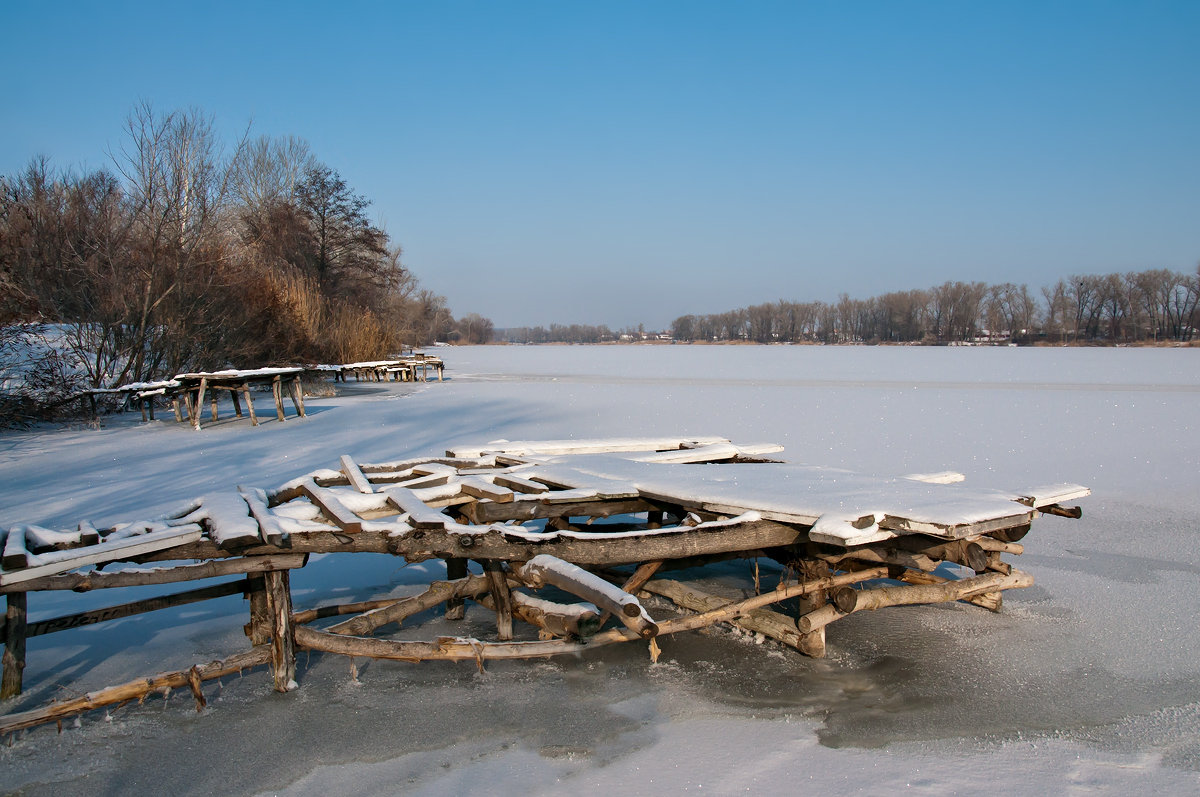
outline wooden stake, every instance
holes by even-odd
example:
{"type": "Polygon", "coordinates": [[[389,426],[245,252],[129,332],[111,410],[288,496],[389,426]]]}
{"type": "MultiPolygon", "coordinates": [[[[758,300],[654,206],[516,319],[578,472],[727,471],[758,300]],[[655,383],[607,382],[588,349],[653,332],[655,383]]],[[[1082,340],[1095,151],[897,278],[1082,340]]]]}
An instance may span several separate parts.
{"type": "Polygon", "coordinates": [[[285,417],[282,400],[282,395],[281,378],[276,375],[272,381],[272,389],[278,421],[283,422],[285,417]]]}
{"type": "Polygon", "coordinates": [[[268,603],[264,578],[260,575],[251,575],[246,578],[246,593],[249,603],[250,621],[244,628],[246,634],[254,646],[265,645],[271,641],[272,635],[272,627],[271,614],[268,603]]]}
{"type": "Polygon", "coordinates": [[[269,571],[264,576],[267,607],[271,617],[272,629],[270,648],[270,661],[272,672],[274,689],[279,692],[286,692],[296,687],[295,676],[295,645],[293,631],[289,571],[269,571]]]}
{"type": "MultiPolygon", "coordinates": [[[[448,580],[452,581],[466,578],[468,574],[467,567],[467,560],[463,558],[452,558],[445,559],[448,580]]],[[[446,600],[445,620],[462,620],[465,615],[465,606],[461,596],[446,600]]]]}
{"type": "Polygon", "coordinates": [[[506,575],[500,562],[495,560],[484,560],[482,564],[488,580],[497,618],[497,636],[502,641],[510,641],[513,637],[513,602],[506,575]]]}
{"type": "Polygon", "coordinates": [[[23,592],[8,593],[3,642],[5,647],[2,662],[3,671],[0,680],[0,699],[8,699],[18,695],[22,692],[23,672],[25,666],[27,606],[27,594],[23,592]]]}
{"type": "Polygon", "coordinates": [[[248,382],[242,384],[241,389],[244,397],[248,415],[253,426],[257,426],[258,422],[253,403],[250,387],[248,382]]]}

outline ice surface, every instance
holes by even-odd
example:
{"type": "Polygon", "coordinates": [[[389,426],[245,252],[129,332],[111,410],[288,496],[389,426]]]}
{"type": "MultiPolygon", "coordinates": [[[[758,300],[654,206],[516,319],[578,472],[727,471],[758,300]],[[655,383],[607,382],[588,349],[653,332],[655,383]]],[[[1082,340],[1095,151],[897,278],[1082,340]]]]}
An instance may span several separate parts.
{"type": "MultiPolygon", "coordinates": [[[[886,475],[958,471],[977,488],[1080,483],[1093,489],[1081,520],[1046,517],[1035,523],[1018,566],[1034,574],[1036,587],[1007,593],[1000,615],[961,605],[899,608],[855,614],[830,627],[828,660],[808,660],[728,630],[663,638],[658,665],[637,642],[546,662],[448,665],[360,661],[356,685],[343,658],[301,655],[298,691],[274,696],[261,670],[207,689],[209,708],[199,715],[185,695],[85,716],[81,728],[34,728],[0,748],[0,791],[337,794],[349,782],[361,793],[496,794],[783,791],[952,794],[992,790],[1016,793],[1196,793],[1200,788],[1200,538],[1200,349],[1043,349],[656,346],[443,348],[450,379],[442,384],[350,383],[335,397],[309,400],[307,420],[217,423],[198,433],[170,419],[141,424],[135,414],[106,419],[100,431],[55,429],[0,434],[0,528],[28,522],[55,529],[161,514],[197,494],[284,483],[351,454],[360,463],[442,456],[444,449],[487,441],[689,435],[782,442],[791,461],[886,475]],[[271,737],[269,749],[244,741],[271,737]]],[[[29,640],[28,694],[5,710],[223,656],[244,646],[245,601],[235,596],[29,640]]],[[[292,580],[297,607],[406,595],[439,574],[436,562],[407,566],[390,556],[315,557],[292,580]]],[[[147,595],[118,590],[30,596],[31,621],[118,603],[147,595]]],[[[418,638],[488,632],[495,614],[473,606],[462,624],[431,614],[418,638]]],[[[745,562],[707,575],[704,589],[741,594],[751,565],[745,562]]],[[[767,587],[777,574],[761,564],[767,587]]]]}

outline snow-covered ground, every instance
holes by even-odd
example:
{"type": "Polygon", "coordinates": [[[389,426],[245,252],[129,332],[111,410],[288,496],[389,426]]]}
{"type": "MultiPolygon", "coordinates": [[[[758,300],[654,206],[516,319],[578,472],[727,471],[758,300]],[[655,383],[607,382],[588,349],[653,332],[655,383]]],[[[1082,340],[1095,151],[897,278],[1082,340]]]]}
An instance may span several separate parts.
{"type": "MultiPolygon", "coordinates": [[[[307,400],[308,420],[218,423],[197,432],[170,419],[143,425],[134,414],[109,419],[102,430],[53,428],[0,434],[0,524],[130,520],[168,510],[193,496],[242,484],[269,487],[349,455],[364,463],[499,439],[713,434],[745,443],[778,441],[791,461],[889,474],[957,470],[974,485],[1013,489],[1070,480],[1093,488],[1081,521],[1045,517],[1035,525],[1018,565],[1034,574],[1037,586],[1009,593],[999,616],[965,605],[896,608],[854,615],[830,627],[830,658],[816,662],[728,631],[668,637],[657,665],[640,645],[615,646],[576,658],[488,666],[360,662],[356,683],[342,657],[300,657],[300,690],[274,695],[261,671],[226,680],[202,714],[183,696],[87,715],[80,728],[34,728],[0,748],[0,790],[193,793],[576,794],[675,792],[971,793],[1195,793],[1200,787],[1200,421],[1200,349],[1042,349],[786,347],[562,347],[445,348],[448,382],[425,385],[351,383],[339,397],[307,400]]],[[[5,711],[229,654],[244,647],[245,603],[233,597],[31,639],[25,695],[5,711]]],[[[297,606],[404,593],[438,573],[437,563],[408,566],[385,555],[317,558],[292,579],[297,606]]],[[[131,599],[115,590],[82,595],[32,595],[31,620],[131,599]]],[[[475,611],[462,626],[427,620],[422,636],[484,630],[491,617],[475,611]]],[[[741,563],[714,576],[743,576],[741,563]]]]}

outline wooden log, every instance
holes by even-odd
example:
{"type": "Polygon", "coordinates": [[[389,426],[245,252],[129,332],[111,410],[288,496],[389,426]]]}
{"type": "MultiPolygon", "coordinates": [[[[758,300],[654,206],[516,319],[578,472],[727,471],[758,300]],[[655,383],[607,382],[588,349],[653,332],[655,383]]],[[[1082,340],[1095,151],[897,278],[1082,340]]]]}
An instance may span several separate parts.
{"type": "Polygon", "coordinates": [[[278,421],[284,422],[285,418],[281,392],[281,379],[278,375],[272,379],[272,390],[278,421]]]}
{"type": "Polygon", "coordinates": [[[183,415],[180,406],[180,399],[178,394],[172,394],[170,397],[171,406],[174,413],[175,418],[177,422],[182,423],[183,421],[183,415]]]}
{"type": "Polygon", "coordinates": [[[293,613],[293,623],[299,624],[312,622],[318,619],[355,614],[360,614],[397,603],[399,599],[390,598],[367,601],[326,605],[293,613]]]}
{"type": "Polygon", "coordinates": [[[499,522],[540,519],[568,516],[608,517],[613,515],[632,514],[652,510],[654,505],[643,499],[602,500],[593,498],[560,503],[547,503],[539,499],[527,500],[517,500],[507,503],[479,503],[470,508],[467,513],[472,523],[483,525],[499,522]]]}
{"type": "MultiPolygon", "coordinates": [[[[1001,592],[997,591],[963,598],[963,602],[975,605],[993,612],[999,612],[1003,604],[1001,592]]],[[[909,570],[901,574],[899,580],[909,584],[918,585],[943,584],[951,580],[928,573],[909,570]]]]}
{"type": "MultiPolygon", "coordinates": [[[[467,559],[459,557],[449,557],[445,559],[448,580],[453,581],[464,579],[468,576],[467,559]]],[[[461,620],[465,615],[465,605],[461,597],[456,596],[446,599],[445,620],[461,620]]]]}
{"type": "Polygon", "coordinates": [[[157,596],[117,605],[29,623],[27,627],[26,637],[38,636],[149,612],[242,593],[245,589],[244,580],[238,580],[162,596],[157,596]]]}
{"type": "MultiPolygon", "coordinates": [[[[289,551],[311,553],[358,552],[389,553],[413,561],[469,555],[473,558],[526,561],[544,552],[580,565],[607,567],[638,563],[656,559],[702,561],[696,557],[734,558],[750,552],[789,546],[804,538],[803,530],[771,521],[749,521],[719,526],[676,527],[647,534],[633,533],[627,535],[549,534],[531,534],[512,529],[487,528],[474,535],[438,529],[420,529],[396,536],[389,530],[372,529],[349,536],[340,532],[312,532],[291,536],[289,551]],[[462,545],[464,538],[472,541],[469,549],[462,545]]],[[[144,561],[223,558],[230,555],[206,539],[193,544],[181,545],[163,554],[144,557],[144,561]]],[[[278,549],[266,545],[250,547],[239,552],[248,555],[279,553],[278,549]]],[[[469,512],[470,507],[491,505],[485,502],[473,502],[462,507],[469,512]]]]}
{"type": "MultiPolygon", "coordinates": [[[[793,620],[786,615],[765,609],[757,609],[730,620],[731,623],[753,633],[758,633],[800,650],[802,637],[793,620]]],[[[642,586],[643,591],[667,598],[680,607],[696,612],[705,612],[721,608],[731,603],[729,599],[717,597],[699,590],[693,585],[665,579],[655,579],[642,586]]]]}
{"type": "Polygon", "coordinates": [[[237,387],[232,387],[229,391],[234,410],[235,410],[235,417],[242,418],[243,414],[238,394],[239,390],[237,387]]]}
{"type": "Polygon", "coordinates": [[[513,600],[503,568],[501,563],[495,560],[485,560],[481,563],[488,581],[497,619],[497,638],[502,641],[507,641],[513,639],[513,600]]]}
{"type": "Polygon", "coordinates": [[[80,697],[53,703],[37,709],[0,716],[0,734],[8,733],[79,714],[94,709],[143,698],[149,695],[189,685],[193,673],[202,681],[223,677],[266,663],[270,657],[267,647],[263,646],[230,657],[222,661],[215,661],[182,671],[161,674],[148,678],[142,678],[120,685],[88,693],[80,697]]]}
{"type": "MultiPolygon", "coordinates": [[[[512,591],[513,612],[516,617],[555,636],[586,638],[598,632],[602,625],[601,617],[596,608],[590,604],[563,605],[534,597],[518,591],[512,591]]],[[[494,608],[494,599],[488,594],[483,594],[476,599],[488,608],[494,608]]]]}
{"type": "MultiPolygon", "coordinates": [[[[324,629],[329,633],[344,635],[365,636],[390,623],[399,623],[409,617],[455,599],[461,604],[463,598],[473,598],[490,590],[491,582],[487,576],[470,575],[447,581],[434,581],[427,590],[417,595],[384,601],[378,606],[371,606],[365,613],[324,629]]],[[[306,612],[303,620],[297,614],[297,622],[309,622],[306,612]]],[[[462,560],[462,572],[466,572],[466,560],[462,560]]],[[[453,572],[448,566],[448,572],[453,572]]]]}
{"type": "Polygon", "coordinates": [[[200,415],[207,386],[207,379],[202,377],[196,392],[196,396],[194,400],[194,404],[190,409],[190,413],[193,429],[200,430],[200,415]]]}
{"type": "Polygon", "coordinates": [[[306,414],[303,399],[303,392],[301,378],[298,374],[291,382],[291,398],[298,417],[305,418],[306,414]]]}
{"type": "Polygon", "coordinates": [[[133,570],[110,572],[94,571],[86,573],[69,573],[30,580],[11,587],[0,588],[0,592],[58,590],[69,589],[80,593],[96,589],[154,585],[196,580],[239,574],[258,573],[270,570],[290,569],[302,567],[306,564],[308,555],[303,553],[277,553],[268,555],[199,562],[201,563],[148,570],[133,570]]]}
{"type": "Polygon", "coordinates": [[[4,651],[2,659],[2,675],[0,675],[0,700],[11,698],[21,694],[25,664],[27,620],[27,593],[23,592],[8,593],[3,635],[4,651]]]}
{"type": "MultiPolygon", "coordinates": [[[[1010,576],[991,572],[970,578],[934,584],[893,587],[882,587],[858,592],[853,611],[874,610],[882,607],[958,601],[974,596],[1006,589],[1028,587],[1034,583],[1030,574],[1015,570],[1010,576]]],[[[830,604],[800,617],[797,626],[805,634],[848,615],[836,606],[830,604]]]]}
{"type": "Polygon", "coordinates": [[[267,606],[272,622],[272,636],[269,648],[274,690],[280,692],[287,692],[296,687],[295,676],[296,671],[295,646],[292,619],[292,608],[289,571],[268,571],[264,576],[267,606]]]}
{"type": "Polygon", "coordinates": [[[270,644],[272,637],[272,619],[267,597],[264,577],[260,574],[247,576],[245,585],[246,593],[249,604],[250,621],[244,626],[244,631],[254,646],[270,644]]]}
{"type": "Polygon", "coordinates": [[[610,584],[600,577],[566,561],[547,555],[540,555],[513,569],[514,574],[525,583],[536,588],[549,584],[582,598],[617,617],[624,625],[648,640],[658,633],[657,626],[636,597],[610,584]]]}
{"type": "Polygon", "coordinates": [[[248,382],[244,382],[241,387],[247,410],[252,426],[259,426],[253,403],[250,387],[248,382]]]}
{"type": "MultiPolygon", "coordinates": [[[[456,638],[441,638],[434,642],[418,641],[413,642],[339,635],[315,630],[304,626],[297,626],[294,632],[299,649],[315,650],[351,656],[416,662],[425,660],[466,661],[537,658],[566,654],[575,654],[612,644],[643,639],[638,632],[627,628],[618,628],[596,634],[585,643],[560,640],[529,642],[502,642],[492,643],[456,638]]],[[[820,581],[795,584],[702,613],[663,621],[659,625],[659,636],[703,628],[718,622],[724,622],[758,608],[820,589],[826,589],[886,576],[888,569],[880,567],[831,577],[820,581]]]]}
{"type": "Polygon", "coordinates": [[[212,387],[210,396],[211,418],[214,423],[218,420],[218,393],[216,387],[212,387]]]}

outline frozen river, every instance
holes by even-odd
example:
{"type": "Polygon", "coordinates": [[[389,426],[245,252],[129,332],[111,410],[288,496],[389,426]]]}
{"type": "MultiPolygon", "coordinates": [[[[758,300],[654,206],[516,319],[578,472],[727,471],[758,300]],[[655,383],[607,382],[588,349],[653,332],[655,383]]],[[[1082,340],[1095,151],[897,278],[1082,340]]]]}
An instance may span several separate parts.
{"type": "MultiPolygon", "coordinates": [[[[488,666],[370,663],[352,680],[344,659],[301,657],[298,692],[275,696],[261,671],[227,681],[202,715],[183,696],[86,716],[80,728],[34,728],[0,749],[0,790],[195,793],[370,793],[489,794],[791,791],[808,782],[830,793],[880,793],[908,786],[920,793],[1093,791],[1195,793],[1200,783],[1200,507],[1200,349],[1079,349],[694,346],[506,347],[443,348],[449,381],[427,385],[350,384],[341,396],[311,400],[306,421],[217,424],[198,433],[168,420],[142,425],[130,414],[99,429],[0,433],[0,524],[128,520],[166,510],[196,494],[242,484],[270,487],[351,454],[359,462],[395,459],[488,440],[618,436],[719,435],[741,442],[781,442],[788,460],[886,474],[955,470],[980,487],[1016,488],[1065,481],[1091,486],[1082,520],[1041,519],[1018,562],[1037,579],[1035,588],[1008,593],[998,616],[964,605],[898,608],[850,616],[829,630],[830,657],[819,662],[728,632],[667,638],[658,665],[638,645],[617,646],[572,659],[488,666]]],[[[243,647],[244,604],[235,597],[31,640],[23,706],[226,655],[243,647]]],[[[411,566],[383,556],[317,559],[292,579],[297,605],[403,594],[437,565],[411,566]]],[[[129,598],[36,594],[30,600],[31,620],[129,598]]],[[[491,621],[486,612],[467,618],[481,627],[491,621]]]]}

